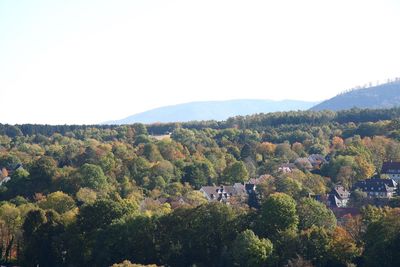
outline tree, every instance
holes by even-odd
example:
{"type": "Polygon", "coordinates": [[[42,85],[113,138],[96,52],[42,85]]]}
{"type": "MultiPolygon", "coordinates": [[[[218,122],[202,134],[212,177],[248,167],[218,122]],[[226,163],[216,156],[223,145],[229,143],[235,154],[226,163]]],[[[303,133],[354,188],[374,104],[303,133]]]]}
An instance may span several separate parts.
{"type": "Polygon", "coordinates": [[[275,144],[268,142],[263,142],[257,146],[257,152],[263,156],[263,159],[271,157],[275,152],[276,146],[275,144]]]}
{"type": "Polygon", "coordinates": [[[280,175],[282,176],[275,178],[276,191],[279,192],[285,193],[298,200],[301,196],[302,190],[302,184],[298,181],[294,179],[287,175],[280,175]]]}
{"type": "Polygon", "coordinates": [[[304,157],[306,153],[305,153],[303,144],[298,142],[296,142],[292,144],[292,150],[297,154],[300,156],[304,157]]]}
{"type": "Polygon", "coordinates": [[[288,195],[284,193],[274,193],[268,197],[266,201],[262,204],[261,209],[261,230],[266,236],[275,235],[279,234],[279,232],[284,231],[288,229],[296,229],[298,224],[299,219],[296,210],[296,203],[293,198],[288,195]]]}
{"type": "Polygon", "coordinates": [[[114,262],[118,262],[124,259],[144,264],[158,262],[156,246],[154,238],[156,231],[156,222],[155,218],[144,216],[132,216],[125,219],[119,220],[115,223],[100,231],[96,236],[95,243],[89,260],[93,265],[100,266],[109,266],[114,262]]]}
{"type": "Polygon", "coordinates": [[[65,241],[63,238],[65,231],[65,227],[62,223],[59,215],[50,210],[45,212],[42,210],[35,210],[28,213],[25,221],[23,225],[24,235],[24,239],[23,266],[43,266],[47,267],[56,266],[63,266],[64,262],[64,258],[63,251],[65,251],[65,241]]]}
{"type": "Polygon", "coordinates": [[[320,144],[314,144],[314,145],[310,147],[309,152],[309,154],[319,154],[326,155],[326,147],[320,144]]]}
{"type": "Polygon", "coordinates": [[[336,150],[339,150],[344,148],[344,143],[343,139],[337,136],[335,136],[334,138],[333,136],[332,143],[332,148],[336,150]]]}
{"type": "Polygon", "coordinates": [[[147,130],[146,125],[145,125],[141,123],[135,123],[133,126],[136,134],[139,135],[148,135],[148,131],[147,130]]]}
{"type": "Polygon", "coordinates": [[[187,182],[191,185],[198,189],[202,186],[209,184],[211,184],[216,175],[214,170],[211,164],[207,161],[202,161],[196,160],[191,164],[187,165],[184,169],[183,182],[187,182]]]}
{"type": "Polygon", "coordinates": [[[311,198],[303,198],[300,202],[297,207],[297,212],[299,216],[299,229],[307,229],[313,226],[313,225],[333,230],[336,226],[336,219],[332,211],[326,208],[324,204],[315,200],[311,198]]]}
{"type": "Polygon", "coordinates": [[[302,231],[300,235],[301,253],[304,258],[313,262],[317,266],[325,266],[329,260],[329,256],[330,248],[332,240],[330,233],[325,229],[321,227],[316,226],[312,226],[312,227],[306,230],[302,231]]]}
{"type": "Polygon", "coordinates": [[[366,266],[400,266],[400,255],[399,251],[400,239],[400,220],[398,219],[400,215],[400,209],[391,209],[384,215],[373,220],[368,226],[365,235],[365,249],[363,255],[366,266]]]}
{"type": "MultiPolygon", "coordinates": [[[[41,192],[45,193],[50,190],[53,177],[55,176],[57,165],[54,159],[46,156],[42,156],[38,160],[33,162],[29,169],[29,175],[26,179],[20,186],[25,189],[22,195],[31,197],[35,193],[41,192]]],[[[23,173],[18,173],[23,175],[23,173]]]]}
{"type": "Polygon", "coordinates": [[[353,156],[345,156],[339,155],[331,160],[328,164],[323,165],[322,170],[325,175],[331,177],[335,183],[341,183],[345,188],[350,188],[356,181],[357,172],[356,174],[357,164],[353,156]]]}
{"type": "Polygon", "coordinates": [[[122,203],[106,199],[100,199],[93,203],[93,204],[82,206],[78,215],[77,220],[78,225],[82,230],[83,232],[87,232],[94,231],[98,229],[104,228],[110,224],[115,220],[120,218],[125,215],[133,211],[127,206],[122,203]]]}
{"type": "Polygon", "coordinates": [[[272,254],[273,246],[270,240],[262,238],[261,239],[256,236],[252,230],[246,230],[237,236],[233,244],[232,253],[233,258],[235,266],[249,266],[247,267],[265,266],[268,257],[272,254]]]}
{"type": "Polygon", "coordinates": [[[362,191],[358,189],[357,189],[353,191],[350,196],[349,206],[360,208],[363,206],[367,205],[370,201],[370,200],[367,193],[362,191]]]}
{"type": "Polygon", "coordinates": [[[358,168],[356,169],[358,176],[358,180],[367,179],[367,178],[371,178],[375,172],[375,168],[373,164],[367,161],[365,158],[359,156],[355,158],[358,168]]]}
{"type": "Polygon", "coordinates": [[[56,211],[61,214],[66,212],[76,207],[75,205],[75,201],[68,195],[60,191],[58,191],[48,195],[45,200],[40,201],[38,204],[42,209],[52,209],[56,211]]]}
{"type": "Polygon", "coordinates": [[[76,195],[77,200],[85,204],[92,204],[96,201],[97,197],[97,196],[96,192],[89,188],[83,187],[84,188],[80,188],[76,195]]]}
{"type": "Polygon", "coordinates": [[[241,150],[240,155],[241,159],[243,160],[249,157],[254,157],[255,151],[254,145],[249,143],[245,143],[241,150]]]}
{"type": "Polygon", "coordinates": [[[278,145],[277,145],[275,149],[275,156],[279,157],[287,161],[295,160],[298,156],[295,152],[292,151],[289,143],[283,143],[278,145]]]}
{"type": "Polygon", "coordinates": [[[354,239],[351,236],[345,229],[340,227],[336,227],[332,235],[332,240],[330,250],[330,254],[331,260],[334,265],[340,265],[347,266],[352,263],[352,262],[356,257],[360,256],[360,250],[357,246],[354,239]]]}
{"type": "Polygon", "coordinates": [[[232,184],[238,182],[242,183],[248,180],[248,172],[245,165],[242,161],[237,161],[225,168],[222,179],[223,179],[223,183],[228,184],[232,184]]]}
{"type": "Polygon", "coordinates": [[[217,202],[199,206],[193,209],[177,209],[173,212],[165,216],[161,217],[157,224],[157,233],[156,240],[159,251],[162,251],[161,258],[163,264],[171,266],[220,266],[224,250],[227,244],[231,243],[236,235],[238,228],[236,221],[237,215],[232,208],[222,203],[217,202]]]}
{"type": "Polygon", "coordinates": [[[160,161],[163,159],[160,152],[158,148],[155,144],[149,143],[144,145],[144,150],[143,152],[146,158],[151,162],[155,162],[160,161]]]}
{"type": "Polygon", "coordinates": [[[94,190],[100,190],[104,189],[107,185],[107,177],[105,176],[103,171],[99,166],[87,163],[86,163],[80,168],[79,172],[81,181],[81,186],[83,187],[87,187],[94,190]]]}
{"type": "Polygon", "coordinates": [[[0,206],[0,260],[5,260],[5,263],[9,261],[12,254],[16,252],[17,248],[16,249],[16,244],[18,244],[20,240],[19,239],[22,221],[21,213],[19,209],[14,205],[7,203],[0,206]]]}

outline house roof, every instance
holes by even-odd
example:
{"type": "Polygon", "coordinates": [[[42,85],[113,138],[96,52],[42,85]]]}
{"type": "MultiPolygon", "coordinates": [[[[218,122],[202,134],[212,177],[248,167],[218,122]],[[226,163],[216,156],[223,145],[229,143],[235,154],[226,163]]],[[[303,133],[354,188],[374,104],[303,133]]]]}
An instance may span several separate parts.
{"type": "Polygon", "coordinates": [[[323,155],[319,154],[311,154],[310,156],[309,154],[308,160],[313,164],[319,163],[317,164],[325,163],[326,161],[325,157],[323,155]]]}
{"type": "Polygon", "coordinates": [[[209,199],[221,200],[221,198],[225,198],[226,199],[232,196],[242,195],[242,194],[246,193],[245,187],[244,185],[239,183],[236,183],[232,186],[205,186],[201,187],[200,191],[201,191],[205,194],[206,194],[209,199]]]}
{"type": "Polygon", "coordinates": [[[285,164],[281,164],[278,169],[279,170],[283,170],[287,169],[290,170],[297,169],[296,165],[293,163],[283,163],[285,164]]]}
{"type": "Polygon", "coordinates": [[[350,192],[346,190],[343,186],[339,185],[334,187],[330,193],[330,195],[334,195],[336,198],[341,199],[348,199],[350,196],[350,192]]]}
{"type": "Polygon", "coordinates": [[[354,189],[361,189],[362,191],[369,192],[392,192],[396,189],[397,185],[397,183],[392,179],[388,179],[373,178],[369,179],[363,180],[357,182],[354,186],[354,189]]]}
{"type": "Polygon", "coordinates": [[[384,162],[382,166],[381,173],[386,174],[400,174],[400,162],[384,162]]]}

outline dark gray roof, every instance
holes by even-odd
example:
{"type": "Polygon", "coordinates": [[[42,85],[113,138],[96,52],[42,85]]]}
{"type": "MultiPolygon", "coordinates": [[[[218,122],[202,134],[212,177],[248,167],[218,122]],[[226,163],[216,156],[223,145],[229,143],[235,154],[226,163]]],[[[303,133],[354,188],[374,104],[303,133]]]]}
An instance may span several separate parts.
{"type": "Polygon", "coordinates": [[[381,173],[386,174],[400,174],[400,162],[384,162],[382,166],[381,173]]]}
{"type": "Polygon", "coordinates": [[[326,161],[325,157],[323,155],[319,154],[313,154],[309,155],[308,159],[312,164],[317,163],[322,164],[320,163],[325,163],[326,161]]]}
{"type": "Polygon", "coordinates": [[[227,199],[233,196],[241,195],[246,193],[245,187],[244,185],[239,183],[236,183],[232,186],[204,186],[199,190],[206,194],[209,199],[213,199],[218,200],[227,199]]]}
{"type": "Polygon", "coordinates": [[[363,180],[357,182],[354,186],[353,189],[359,189],[365,192],[392,192],[396,190],[397,184],[393,179],[388,179],[373,178],[369,179],[363,180]]]}

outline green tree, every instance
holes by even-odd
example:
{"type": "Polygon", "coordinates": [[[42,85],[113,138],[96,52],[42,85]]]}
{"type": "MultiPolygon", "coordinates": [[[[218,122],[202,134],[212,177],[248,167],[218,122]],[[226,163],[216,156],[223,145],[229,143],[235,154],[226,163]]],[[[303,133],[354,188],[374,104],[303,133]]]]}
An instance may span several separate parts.
{"type": "Polygon", "coordinates": [[[187,165],[184,169],[183,182],[186,182],[198,189],[202,186],[207,185],[212,183],[215,177],[216,176],[215,171],[212,166],[208,161],[200,161],[196,160],[191,164],[187,165]]]}
{"type": "Polygon", "coordinates": [[[144,264],[151,263],[157,259],[157,252],[154,237],[156,233],[156,227],[155,218],[144,216],[131,216],[131,217],[117,221],[103,230],[99,231],[96,237],[90,261],[93,265],[100,266],[109,266],[114,262],[119,262],[125,259],[144,264]]]}
{"type": "Polygon", "coordinates": [[[97,196],[96,192],[89,188],[83,187],[84,188],[80,188],[76,195],[77,200],[85,204],[92,204],[96,201],[97,197],[97,196]]]}
{"type": "Polygon", "coordinates": [[[66,212],[76,207],[73,198],[66,194],[60,191],[58,191],[48,195],[45,199],[39,202],[38,205],[43,209],[52,209],[61,214],[66,212]]]}
{"type": "Polygon", "coordinates": [[[26,189],[23,195],[31,197],[35,193],[40,193],[38,192],[45,193],[50,190],[52,184],[52,180],[55,175],[57,167],[57,164],[55,160],[51,158],[46,156],[42,156],[39,160],[33,162],[29,169],[29,177],[27,177],[28,180],[23,184],[21,186],[26,189]]]}
{"type": "Polygon", "coordinates": [[[107,178],[104,174],[103,170],[99,166],[87,163],[85,163],[79,170],[80,178],[82,187],[87,187],[94,190],[100,190],[104,189],[107,185],[107,178]]]}
{"type": "Polygon", "coordinates": [[[65,227],[62,223],[59,215],[53,211],[50,210],[45,212],[41,210],[36,210],[29,212],[23,226],[24,234],[23,266],[43,266],[47,267],[58,266],[63,266],[64,262],[65,241],[63,237],[65,231],[65,227]]]}
{"type": "Polygon", "coordinates": [[[144,145],[144,150],[143,152],[146,158],[151,162],[155,162],[160,161],[163,159],[160,152],[158,148],[155,144],[149,143],[144,145]]]}
{"type": "Polygon", "coordinates": [[[226,184],[232,184],[238,182],[242,183],[248,180],[248,172],[245,165],[242,161],[237,161],[225,168],[224,172],[223,170],[222,182],[226,184]]]}
{"type": "Polygon", "coordinates": [[[226,245],[232,242],[238,230],[236,222],[237,215],[232,208],[224,204],[217,202],[199,206],[193,209],[177,209],[173,212],[165,216],[161,217],[157,224],[157,246],[161,252],[161,259],[164,264],[171,266],[220,266],[226,245]]]}
{"type": "Polygon", "coordinates": [[[12,253],[16,253],[16,246],[20,240],[19,241],[19,237],[21,232],[22,218],[20,210],[13,204],[6,203],[0,206],[0,260],[4,260],[6,263],[10,260],[12,253]]]}
{"type": "Polygon", "coordinates": [[[299,229],[307,229],[313,226],[313,225],[321,227],[332,230],[336,227],[336,218],[331,210],[327,209],[325,205],[318,201],[311,198],[303,198],[297,206],[297,212],[299,216],[299,229]]]}
{"type": "Polygon", "coordinates": [[[301,249],[301,253],[304,258],[313,262],[317,266],[325,266],[329,260],[329,256],[332,238],[329,232],[325,229],[321,227],[316,226],[312,226],[312,227],[306,230],[302,231],[300,235],[301,249]]]}
{"type": "Polygon", "coordinates": [[[400,214],[400,209],[392,209],[383,216],[372,221],[368,226],[365,235],[365,249],[362,257],[365,259],[366,266],[400,266],[400,255],[399,251],[400,239],[400,222],[399,218],[400,214]]]}
{"type": "Polygon", "coordinates": [[[110,224],[115,220],[118,219],[132,211],[130,211],[128,207],[122,203],[106,199],[100,199],[92,204],[83,206],[80,210],[80,212],[77,218],[77,222],[80,228],[84,231],[93,231],[100,228],[104,228],[110,224]]]}
{"type": "Polygon", "coordinates": [[[233,258],[235,266],[255,267],[260,266],[265,266],[268,257],[272,254],[273,246],[270,240],[262,238],[261,239],[255,235],[253,231],[249,230],[246,230],[237,236],[233,244],[232,253],[233,258]]]}
{"type": "Polygon", "coordinates": [[[297,229],[297,227],[299,220],[298,216],[296,212],[296,203],[293,198],[288,195],[284,193],[274,193],[268,197],[261,207],[261,225],[262,229],[259,229],[267,236],[280,234],[278,233],[289,229],[297,229]]]}

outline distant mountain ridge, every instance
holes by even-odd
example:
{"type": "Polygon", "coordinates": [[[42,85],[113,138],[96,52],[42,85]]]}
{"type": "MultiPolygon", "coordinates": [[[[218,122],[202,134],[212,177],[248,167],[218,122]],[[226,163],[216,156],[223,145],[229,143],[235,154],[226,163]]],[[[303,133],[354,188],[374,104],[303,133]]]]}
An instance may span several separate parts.
{"type": "Polygon", "coordinates": [[[397,78],[395,81],[379,85],[361,89],[354,90],[340,94],[330,99],[324,101],[316,105],[310,109],[314,111],[329,110],[336,111],[340,110],[344,110],[353,108],[357,108],[382,109],[391,108],[395,107],[400,106],[400,79],[397,78]]]}
{"type": "Polygon", "coordinates": [[[266,100],[240,99],[239,100],[217,101],[208,101],[194,102],[162,107],[136,114],[120,120],[105,122],[105,124],[120,124],[143,123],[149,124],[158,122],[162,123],[171,122],[180,122],[208,120],[225,120],[230,117],[241,115],[248,115],[258,113],[264,113],[281,111],[300,110],[306,110],[314,106],[317,102],[300,101],[292,100],[284,100],[280,101],[266,100]]]}

